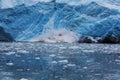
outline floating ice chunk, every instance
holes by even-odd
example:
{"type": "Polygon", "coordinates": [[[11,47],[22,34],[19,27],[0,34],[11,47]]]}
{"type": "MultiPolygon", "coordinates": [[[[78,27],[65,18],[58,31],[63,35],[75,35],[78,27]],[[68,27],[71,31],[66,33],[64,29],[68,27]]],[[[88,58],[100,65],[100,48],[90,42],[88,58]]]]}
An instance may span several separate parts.
{"type": "Polygon", "coordinates": [[[23,78],[19,79],[22,80],[27,80],[29,79],[23,78]]]}
{"type": "Polygon", "coordinates": [[[64,47],[63,46],[59,47],[59,49],[66,49],[68,47],[64,47]]]}
{"type": "Polygon", "coordinates": [[[11,72],[0,72],[0,74],[2,74],[4,76],[12,76],[14,74],[11,72]]]}
{"type": "Polygon", "coordinates": [[[68,63],[68,60],[61,60],[58,62],[64,64],[68,63]]]}
{"type": "Polygon", "coordinates": [[[6,77],[1,78],[1,80],[16,80],[12,78],[7,76],[8,77],[4,76],[6,77]]]}
{"type": "Polygon", "coordinates": [[[36,60],[39,60],[41,58],[39,57],[35,57],[36,60]]]}
{"type": "Polygon", "coordinates": [[[115,61],[120,63],[120,60],[118,59],[115,60],[115,61]]]}
{"type": "Polygon", "coordinates": [[[74,64],[67,64],[67,66],[71,66],[72,67],[77,65],[74,64]]]}
{"type": "Polygon", "coordinates": [[[23,50],[19,50],[16,52],[25,53],[29,53],[29,51],[23,50]]]}
{"type": "Polygon", "coordinates": [[[57,64],[57,61],[52,61],[52,64],[57,64]]]}
{"type": "Polygon", "coordinates": [[[27,69],[27,71],[30,71],[30,69],[27,69]]]}
{"type": "Polygon", "coordinates": [[[6,63],[6,65],[11,66],[15,65],[11,62],[8,63],[6,63]]]}
{"type": "Polygon", "coordinates": [[[57,55],[54,54],[52,54],[48,56],[52,57],[55,57],[57,55]]]}
{"type": "Polygon", "coordinates": [[[88,67],[83,67],[83,69],[88,69],[88,67]]]}
{"type": "Polygon", "coordinates": [[[16,53],[14,52],[9,52],[5,53],[7,55],[11,55],[16,53]]]}
{"type": "Polygon", "coordinates": [[[78,49],[80,47],[76,46],[71,46],[70,49],[78,49]]]}

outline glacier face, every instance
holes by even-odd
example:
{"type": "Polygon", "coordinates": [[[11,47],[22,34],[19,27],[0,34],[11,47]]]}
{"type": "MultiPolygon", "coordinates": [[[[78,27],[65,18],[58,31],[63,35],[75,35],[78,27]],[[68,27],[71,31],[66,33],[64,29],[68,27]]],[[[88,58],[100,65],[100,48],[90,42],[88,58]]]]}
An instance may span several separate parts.
{"type": "Polygon", "coordinates": [[[5,6],[5,7],[2,6],[0,10],[0,26],[4,26],[2,27],[13,36],[16,41],[20,41],[29,40],[37,37],[41,35],[43,36],[43,35],[47,33],[49,34],[53,34],[49,32],[53,31],[51,30],[60,30],[61,28],[64,29],[68,30],[67,32],[71,31],[75,33],[78,36],[91,36],[94,38],[99,37],[103,39],[106,39],[106,36],[111,35],[112,39],[113,37],[119,41],[120,41],[120,16],[119,5],[120,1],[118,0],[104,0],[104,2],[99,0],[69,0],[46,0],[46,2],[45,2],[42,0],[21,0],[20,2],[16,0],[4,0],[3,1],[4,4],[1,4],[5,6]],[[11,1],[10,2],[8,6],[7,5],[9,1],[11,1]],[[4,2],[7,1],[8,1],[8,2],[4,2]],[[14,5],[12,4],[15,3],[14,5]]]}

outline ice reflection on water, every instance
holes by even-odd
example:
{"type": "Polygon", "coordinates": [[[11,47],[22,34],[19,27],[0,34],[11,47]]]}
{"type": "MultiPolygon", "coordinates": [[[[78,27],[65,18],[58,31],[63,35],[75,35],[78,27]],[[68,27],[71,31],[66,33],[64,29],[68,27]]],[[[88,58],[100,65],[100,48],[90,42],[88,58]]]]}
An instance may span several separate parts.
{"type": "Polygon", "coordinates": [[[0,80],[120,80],[120,45],[114,44],[115,45],[104,44],[106,45],[100,44],[75,44],[59,43],[55,44],[39,43],[0,43],[0,80]]]}

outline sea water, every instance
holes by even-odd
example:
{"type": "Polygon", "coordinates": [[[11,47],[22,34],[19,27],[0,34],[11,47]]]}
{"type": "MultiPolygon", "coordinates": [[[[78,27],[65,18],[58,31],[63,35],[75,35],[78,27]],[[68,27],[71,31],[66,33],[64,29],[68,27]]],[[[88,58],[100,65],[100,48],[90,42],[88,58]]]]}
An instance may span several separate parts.
{"type": "Polygon", "coordinates": [[[31,43],[23,43],[18,42],[14,43],[0,43],[0,80],[120,80],[120,45],[118,44],[80,44],[74,43],[70,44],[66,43],[41,43],[37,42],[31,43]]]}

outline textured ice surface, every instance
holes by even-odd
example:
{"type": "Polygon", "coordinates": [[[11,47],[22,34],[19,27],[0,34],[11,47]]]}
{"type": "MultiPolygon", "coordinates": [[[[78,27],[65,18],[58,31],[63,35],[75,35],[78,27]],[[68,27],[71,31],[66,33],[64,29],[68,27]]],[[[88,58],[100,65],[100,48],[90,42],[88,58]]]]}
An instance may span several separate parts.
{"type": "MultiPolygon", "coordinates": [[[[20,4],[24,3],[26,4],[21,5],[20,6],[18,1],[14,0],[10,1],[10,0],[7,2],[6,1],[8,0],[1,0],[4,2],[2,3],[8,4],[8,2],[11,1],[10,2],[8,6],[13,4],[12,1],[15,2],[17,6],[11,7],[13,8],[0,9],[0,26],[2,26],[6,31],[7,32],[11,34],[16,41],[27,41],[31,39],[32,37],[32,39],[44,34],[48,33],[54,29],[55,30],[63,29],[63,28],[67,30],[68,32],[71,31],[78,35],[79,36],[91,36],[94,38],[99,37],[103,39],[106,39],[106,36],[110,38],[112,40],[110,41],[120,42],[120,25],[119,27],[120,23],[120,1],[118,0],[73,0],[64,0],[48,1],[44,2],[43,0],[39,2],[39,0],[34,0],[36,1],[30,0],[26,0],[20,1],[20,4]],[[35,3],[37,4],[33,4],[28,6],[26,5],[31,3],[35,3]],[[79,5],[76,4],[78,3],[79,5]]],[[[55,40],[57,43],[56,39],[55,40]]],[[[62,41],[65,42],[67,41],[62,41]]]]}
{"type": "Polygon", "coordinates": [[[118,0],[0,0],[1,9],[2,8],[6,8],[15,7],[15,6],[23,4],[28,5],[34,5],[35,3],[42,2],[49,2],[54,1],[58,3],[65,3],[73,5],[86,4],[92,2],[96,2],[107,7],[112,8],[116,8],[120,6],[120,1],[118,0]]]}
{"type": "Polygon", "coordinates": [[[91,2],[95,2],[99,4],[100,5],[113,9],[118,9],[119,11],[120,7],[120,1],[118,0],[56,0],[56,2],[61,3],[66,3],[72,5],[78,5],[83,4],[87,4],[91,2]]]}
{"type": "Polygon", "coordinates": [[[19,5],[24,4],[28,6],[33,5],[39,2],[50,2],[52,0],[0,0],[0,7],[4,9],[5,8],[11,8],[19,5]]]}
{"type": "Polygon", "coordinates": [[[120,78],[120,48],[119,44],[114,45],[106,44],[75,44],[59,43],[55,44],[41,43],[0,43],[0,79],[3,80],[119,80],[120,78]]]}

